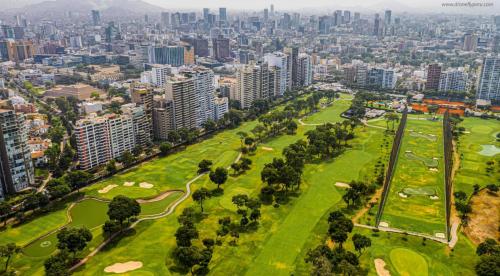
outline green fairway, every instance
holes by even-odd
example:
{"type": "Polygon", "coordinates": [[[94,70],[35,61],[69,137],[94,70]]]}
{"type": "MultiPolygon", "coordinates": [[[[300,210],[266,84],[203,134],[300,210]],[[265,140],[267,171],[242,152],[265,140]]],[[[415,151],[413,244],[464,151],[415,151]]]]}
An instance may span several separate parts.
{"type": "Polygon", "coordinates": [[[454,191],[463,191],[470,195],[473,190],[473,186],[477,184],[483,187],[492,183],[497,183],[500,178],[500,170],[490,170],[487,168],[496,166],[490,166],[486,163],[493,160],[497,167],[500,162],[500,154],[489,156],[480,153],[484,150],[483,145],[491,145],[500,148],[500,141],[497,141],[496,134],[500,132],[500,122],[496,120],[492,120],[477,118],[466,118],[458,125],[465,128],[465,133],[460,136],[457,145],[457,151],[460,157],[460,166],[455,176],[454,183],[454,191]]]}
{"type": "Polygon", "coordinates": [[[145,216],[159,214],[165,211],[172,203],[180,198],[183,194],[182,192],[178,191],[174,191],[167,197],[161,200],[152,202],[146,203],[141,204],[141,216],[145,216]]]}
{"type": "Polygon", "coordinates": [[[334,101],[331,106],[327,106],[318,112],[306,117],[302,120],[304,123],[311,124],[321,124],[330,122],[332,123],[339,122],[345,120],[339,116],[349,108],[351,103],[352,96],[347,94],[340,94],[340,98],[334,101]]]}
{"type": "Polygon", "coordinates": [[[427,263],[423,257],[419,254],[412,250],[404,248],[397,248],[390,251],[390,260],[398,274],[404,276],[424,276],[428,275],[428,267],[427,263]]]}
{"type": "Polygon", "coordinates": [[[432,121],[409,116],[390,188],[381,219],[381,225],[401,229],[407,231],[441,236],[446,233],[445,201],[444,186],[444,168],[443,159],[444,153],[442,133],[442,121],[432,121]],[[425,137],[436,137],[434,143],[425,137]],[[420,135],[409,135],[416,132],[420,135]]]}

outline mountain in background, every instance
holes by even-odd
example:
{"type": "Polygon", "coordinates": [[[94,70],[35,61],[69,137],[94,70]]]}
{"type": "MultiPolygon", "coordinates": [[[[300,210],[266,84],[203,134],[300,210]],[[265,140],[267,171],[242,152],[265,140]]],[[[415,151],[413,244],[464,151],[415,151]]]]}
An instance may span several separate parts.
{"type": "Polygon", "coordinates": [[[7,7],[4,11],[5,13],[30,15],[35,17],[40,16],[56,16],[70,12],[86,14],[90,12],[90,10],[99,10],[102,14],[115,15],[125,15],[134,14],[138,15],[148,13],[158,13],[164,9],[140,0],[65,0],[43,1],[36,1],[39,3],[34,3],[30,1],[21,0],[15,7],[11,7],[13,0],[0,0],[0,6],[7,7]],[[17,5],[27,2],[33,3],[24,6],[17,5]]]}

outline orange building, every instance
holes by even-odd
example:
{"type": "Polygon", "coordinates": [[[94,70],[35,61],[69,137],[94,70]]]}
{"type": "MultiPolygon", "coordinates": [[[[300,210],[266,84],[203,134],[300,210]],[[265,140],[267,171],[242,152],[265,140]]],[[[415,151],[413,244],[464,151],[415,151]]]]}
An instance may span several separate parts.
{"type": "Polygon", "coordinates": [[[4,60],[7,60],[16,62],[25,60],[33,57],[35,53],[35,48],[32,41],[20,41],[8,40],[0,41],[0,54],[4,60]]]}
{"type": "Polygon", "coordinates": [[[195,58],[194,47],[190,45],[185,45],[184,48],[184,64],[186,65],[190,65],[195,64],[195,58]]]}
{"type": "Polygon", "coordinates": [[[445,100],[433,99],[424,99],[422,103],[413,103],[411,106],[412,110],[419,111],[426,113],[429,113],[428,106],[431,105],[436,105],[439,107],[437,113],[438,114],[443,114],[447,110],[449,110],[450,114],[457,114],[461,116],[465,115],[465,109],[471,107],[463,102],[454,102],[445,100]]]}

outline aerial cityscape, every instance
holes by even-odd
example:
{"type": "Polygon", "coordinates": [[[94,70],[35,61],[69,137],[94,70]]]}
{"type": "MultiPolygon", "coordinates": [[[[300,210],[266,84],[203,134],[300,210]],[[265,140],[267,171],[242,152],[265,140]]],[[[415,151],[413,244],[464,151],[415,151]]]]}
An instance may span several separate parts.
{"type": "Polygon", "coordinates": [[[367,275],[390,276],[465,275],[500,276],[500,1],[459,2],[392,0],[313,1],[143,0],[0,0],[0,275],[246,275],[250,276],[291,275],[367,275]]]}

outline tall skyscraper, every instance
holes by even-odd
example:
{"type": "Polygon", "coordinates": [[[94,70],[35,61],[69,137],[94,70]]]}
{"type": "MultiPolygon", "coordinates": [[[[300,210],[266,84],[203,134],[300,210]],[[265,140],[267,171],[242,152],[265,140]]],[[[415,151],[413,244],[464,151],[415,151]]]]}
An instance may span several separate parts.
{"type": "MultiPolygon", "coordinates": [[[[268,66],[265,62],[264,64],[251,64],[239,69],[237,72],[237,81],[235,95],[236,93],[236,99],[240,101],[241,108],[247,108],[251,107],[253,102],[258,99],[264,99],[269,98],[269,95],[274,95],[276,91],[270,91],[270,87],[274,87],[274,85],[270,85],[269,78],[269,71],[268,66]]],[[[274,81],[270,82],[274,84],[274,81]]]]}
{"type": "Polygon", "coordinates": [[[219,20],[222,21],[226,22],[227,20],[227,13],[226,8],[221,7],[220,9],[219,7],[219,20]]]}
{"type": "Polygon", "coordinates": [[[285,54],[289,55],[288,56],[288,62],[289,80],[289,89],[299,86],[298,79],[298,62],[299,48],[294,46],[295,47],[289,47],[284,49],[285,54]]]}
{"type": "Polygon", "coordinates": [[[274,5],[272,4],[271,3],[270,8],[271,15],[274,15],[275,11],[274,9],[274,5]]]}
{"type": "Polygon", "coordinates": [[[16,41],[8,39],[0,41],[0,57],[4,60],[8,60],[17,62],[18,61],[23,61],[33,57],[35,53],[35,48],[32,41],[16,41]]]}
{"type": "Polygon", "coordinates": [[[386,10],[384,14],[384,22],[386,26],[387,26],[391,25],[392,21],[391,22],[392,11],[390,10],[386,10]]]}
{"type": "Polygon", "coordinates": [[[351,19],[351,15],[350,11],[346,10],[344,10],[343,19],[343,23],[347,24],[350,23],[351,19]]]}
{"type": "Polygon", "coordinates": [[[225,38],[221,35],[212,40],[213,51],[214,57],[216,60],[223,61],[228,58],[230,57],[230,48],[229,39],[225,38]]]}
{"type": "Polygon", "coordinates": [[[206,24],[207,22],[208,24],[210,12],[209,8],[203,8],[203,18],[206,24]]]}
{"type": "Polygon", "coordinates": [[[96,10],[93,10],[91,11],[92,15],[92,22],[94,26],[99,26],[101,24],[101,20],[100,11],[96,10]]]}
{"type": "Polygon", "coordinates": [[[162,64],[168,64],[174,66],[180,66],[184,64],[184,46],[149,46],[148,51],[149,63],[162,64]]]}
{"type": "Polygon", "coordinates": [[[163,28],[165,28],[169,26],[170,26],[170,13],[166,12],[161,12],[161,24],[163,28]]]}
{"type": "Polygon", "coordinates": [[[312,59],[310,55],[304,53],[300,53],[298,59],[298,85],[301,86],[308,86],[312,84],[313,76],[312,59]]]}
{"type": "Polygon", "coordinates": [[[334,25],[337,26],[341,25],[343,20],[342,17],[343,19],[342,15],[342,11],[340,10],[336,10],[334,13],[334,25]]]}
{"type": "Polygon", "coordinates": [[[441,65],[440,65],[436,63],[435,64],[431,64],[428,66],[427,75],[426,89],[429,90],[438,90],[439,86],[439,82],[441,75],[441,65]]]}
{"type": "Polygon", "coordinates": [[[213,119],[214,109],[214,100],[215,94],[214,79],[214,75],[213,71],[207,68],[199,66],[193,67],[181,70],[180,72],[194,79],[195,88],[196,105],[191,107],[196,109],[196,127],[201,128],[203,124],[209,119],[213,119]]]}
{"type": "Polygon", "coordinates": [[[266,7],[266,10],[265,8],[263,14],[264,16],[264,20],[266,23],[269,19],[269,11],[266,7]]]}
{"type": "Polygon", "coordinates": [[[489,100],[500,101],[500,57],[496,56],[489,56],[484,58],[479,77],[479,82],[476,95],[476,98],[480,99],[489,100]]]}
{"type": "Polygon", "coordinates": [[[474,34],[465,34],[464,37],[463,51],[475,51],[477,47],[478,43],[478,36],[474,34]]]}
{"type": "Polygon", "coordinates": [[[25,122],[24,114],[17,114],[14,110],[0,109],[0,199],[7,194],[13,194],[26,188],[35,183],[34,174],[34,169],[31,157],[31,152],[28,143],[28,131],[25,122]]]}
{"type": "Polygon", "coordinates": [[[383,26],[381,22],[381,19],[378,13],[376,14],[375,15],[374,22],[373,35],[376,36],[381,36],[383,32],[383,26]]]}
{"type": "Polygon", "coordinates": [[[360,20],[360,13],[359,12],[355,12],[354,15],[353,21],[356,22],[360,20]]]}

